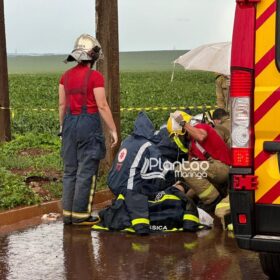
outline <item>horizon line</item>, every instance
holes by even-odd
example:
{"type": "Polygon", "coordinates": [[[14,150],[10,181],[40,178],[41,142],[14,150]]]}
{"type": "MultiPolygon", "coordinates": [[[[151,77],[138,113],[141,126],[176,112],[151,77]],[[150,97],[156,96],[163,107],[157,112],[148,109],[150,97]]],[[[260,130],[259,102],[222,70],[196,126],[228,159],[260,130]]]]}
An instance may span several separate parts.
{"type": "MultiPolygon", "coordinates": [[[[38,53],[32,52],[28,53],[22,52],[24,53],[17,52],[19,53],[11,52],[7,52],[7,55],[10,56],[19,56],[24,55],[29,56],[27,55],[32,56],[49,55],[69,55],[69,53],[38,53]]],[[[177,49],[173,50],[144,50],[126,51],[119,51],[119,53],[127,53],[144,52],[158,52],[175,51],[187,51],[189,50],[181,49],[177,49]]]]}

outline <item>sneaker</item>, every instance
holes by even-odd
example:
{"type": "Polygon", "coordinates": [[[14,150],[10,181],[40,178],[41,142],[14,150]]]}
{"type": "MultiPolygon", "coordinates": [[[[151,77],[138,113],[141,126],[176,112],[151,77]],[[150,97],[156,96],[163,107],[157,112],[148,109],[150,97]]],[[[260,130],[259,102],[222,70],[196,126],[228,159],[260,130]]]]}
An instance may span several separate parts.
{"type": "Polygon", "coordinates": [[[96,224],[100,222],[100,218],[97,216],[90,216],[89,218],[83,221],[79,222],[73,222],[73,225],[86,226],[91,226],[96,224]]]}

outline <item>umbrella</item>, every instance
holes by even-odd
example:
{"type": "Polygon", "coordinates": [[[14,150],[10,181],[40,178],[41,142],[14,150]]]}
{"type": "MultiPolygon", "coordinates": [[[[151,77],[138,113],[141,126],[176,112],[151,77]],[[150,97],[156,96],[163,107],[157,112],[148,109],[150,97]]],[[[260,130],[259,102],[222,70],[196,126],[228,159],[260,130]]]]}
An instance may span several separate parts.
{"type": "Polygon", "coordinates": [[[174,61],[174,68],[175,64],[179,64],[183,66],[187,70],[200,70],[205,71],[216,72],[221,74],[230,75],[230,64],[231,46],[231,42],[222,42],[220,43],[208,44],[200,46],[189,51],[185,54],[181,56],[174,61]]]}

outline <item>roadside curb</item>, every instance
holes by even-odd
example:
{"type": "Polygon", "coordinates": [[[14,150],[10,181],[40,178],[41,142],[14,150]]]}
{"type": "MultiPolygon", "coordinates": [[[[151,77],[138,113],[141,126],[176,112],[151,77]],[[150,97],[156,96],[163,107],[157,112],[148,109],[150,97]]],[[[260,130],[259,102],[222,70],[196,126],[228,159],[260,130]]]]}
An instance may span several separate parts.
{"type": "MultiPolygon", "coordinates": [[[[29,206],[21,208],[9,210],[4,212],[0,212],[0,227],[4,226],[8,226],[14,224],[40,216],[44,214],[51,213],[51,212],[62,213],[61,200],[57,200],[48,202],[37,205],[29,206]]],[[[93,209],[96,210],[101,208],[107,206],[114,197],[110,190],[103,190],[98,192],[94,195],[93,204],[93,209]]]]}

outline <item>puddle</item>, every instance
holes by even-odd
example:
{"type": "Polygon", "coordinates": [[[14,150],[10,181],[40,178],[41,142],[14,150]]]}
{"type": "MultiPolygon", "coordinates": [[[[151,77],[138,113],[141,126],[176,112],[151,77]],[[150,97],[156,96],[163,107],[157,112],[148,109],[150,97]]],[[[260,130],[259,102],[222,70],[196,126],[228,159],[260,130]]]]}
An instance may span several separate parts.
{"type": "Polygon", "coordinates": [[[77,279],[81,280],[94,279],[159,279],[267,279],[261,271],[257,254],[238,249],[231,235],[218,229],[214,229],[197,234],[187,233],[154,234],[149,236],[143,237],[121,233],[95,232],[86,227],[65,226],[60,221],[48,224],[43,224],[24,230],[5,235],[0,235],[0,280],[7,280],[43,280],[77,279]]]}

